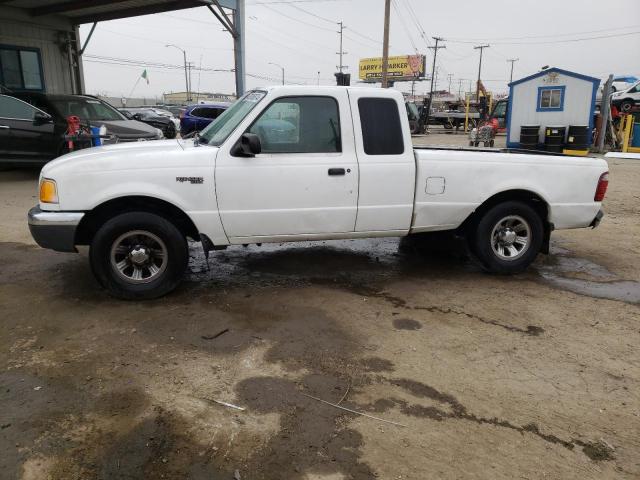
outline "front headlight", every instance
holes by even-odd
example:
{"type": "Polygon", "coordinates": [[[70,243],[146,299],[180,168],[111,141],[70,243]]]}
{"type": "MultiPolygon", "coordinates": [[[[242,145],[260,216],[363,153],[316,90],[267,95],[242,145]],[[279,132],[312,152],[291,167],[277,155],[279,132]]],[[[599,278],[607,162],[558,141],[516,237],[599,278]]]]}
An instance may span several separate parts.
{"type": "Polygon", "coordinates": [[[54,180],[50,179],[43,178],[41,181],[39,191],[39,199],[41,203],[45,203],[58,204],[59,202],[57,190],[57,185],[54,180]]]}

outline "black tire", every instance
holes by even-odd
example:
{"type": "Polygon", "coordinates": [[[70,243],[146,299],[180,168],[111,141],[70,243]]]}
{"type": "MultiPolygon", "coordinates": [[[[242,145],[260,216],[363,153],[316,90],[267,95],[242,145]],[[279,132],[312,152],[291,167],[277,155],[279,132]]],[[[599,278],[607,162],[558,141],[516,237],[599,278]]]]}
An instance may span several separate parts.
{"type": "Polygon", "coordinates": [[[177,135],[177,132],[175,124],[171,121],[171,122],[167,124],[163,133],[164,133],[165,138],[170,139],[175,139],[177,135]]]}
{"type": "Polygon", "coordinates": [[[535,259],[542,247],[544,239],[544,228],[543,221],[540,216],[532,207],[525,203],[517,201],[507,201],[493,207],[486,211],[476,224],[470,244],[472,250],[484,268],[491,273],[506,274],[512,274],[524,271],[535,259]],[[526,247],[523,247],[520,239],[526,237],[528,241],[526,247]],[[515,235],[516,240],[513,244],[511,235],[515,235]],[[521,230],[521,225],[524,221],[525,230],[521,230]],[[497,239],[504,238],[504,243],[497,239]],[[512,254],[514,248],[517,254],[512,254]],[[504,223],[505,219],[511,219],[504,223]]]}
{"type": "Polygon", "coordinates": [[[91,243],[89,256],[92,270],[99,283],[112,295],[118,298],[129,300],[138,300],[158,298],[170,292],[180,283],[188,262],[188,248],[185,236],[179,231],[173,223],[158,215],[146,212],[128,212],[109,219],[96,233],[91,243]],[[141,263],[139,268],[132,263],[131,254],[134,250],[150,252],[146,264],[141,263]],[[117,252],[115,243],[122,245],[126,242],[125,253],[129,248],[129,254],[117,252]],[[130,265],[123,271],[119,272],[115,265],[127,261],[130,265]],[[139,269],[144,276],[147,271],[147,278],[126,278],[133,277],[135,269],[139,269]],[[150,270],[152,261],[158,272],[154,273],[150,270]]]}
{"type": "Polygon", "coordinates": [[[625,113],[630,113],[634,106],[634,100],[630,100],[626,99],[628,100],[623,100],[620,105],[620,110],[625,113]]]}

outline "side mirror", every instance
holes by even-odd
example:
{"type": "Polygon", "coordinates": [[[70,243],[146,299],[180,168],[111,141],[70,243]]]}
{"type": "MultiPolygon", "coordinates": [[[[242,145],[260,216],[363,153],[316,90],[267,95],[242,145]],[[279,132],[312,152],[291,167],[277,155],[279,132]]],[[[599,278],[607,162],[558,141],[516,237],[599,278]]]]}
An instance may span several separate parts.
{"type": "Polygon", "coordinates": [[[139,113],[137,113],[133,115],[133,119],[140,121],[142,119],[142,115],[139,113]]]}
{"type": "Polygon", "coordinates": [[[53,121],[51,116],[45,113],[38,111],[36,111],[34,115],[33,121],[33,125],[36,126],[45,125],[43,124],[52,123],[52,120],[53,121]]]}
{"type": "Polygon", "coordinates": [[[232,156],[247,157],[253,157],[256,155],[261,153],[261,143],[260,138],[258,135],[250,133],[244,133],[238,141],[234,146],[231,152],[232,156]]]}

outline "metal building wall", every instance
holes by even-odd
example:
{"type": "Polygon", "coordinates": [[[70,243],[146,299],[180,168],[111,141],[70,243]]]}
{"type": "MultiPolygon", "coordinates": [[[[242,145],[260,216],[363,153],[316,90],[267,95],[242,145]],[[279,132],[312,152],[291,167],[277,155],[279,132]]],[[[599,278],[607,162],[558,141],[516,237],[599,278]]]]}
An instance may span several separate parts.
{"type": "Polygon", "coordinates": [[[525,125],[541,125],[539,142],[544,143],[544,126],[590,125],[592,120],[594,101],[594,82],[563,74],[559,74],[557,80],[552,84],[545,82],[546,76],[540,76],[513,86],[511,90],[509,101],[511,105],[509,123],[509,136],[507,140],[508,144],[512,146],[520,143],[520,126],[525,125]],[[555,112],[537,112],[538,87],[552,87],[555,86],[565,86],[564,110],[555,112]]]}
{"type": "Polygon", "coordinates": [[[80,93],[83,89],[83,81],[81,73],[81,67],[76,61],[72,67],[69,60],[68,47],[68,39],[71,38],[72,52],[77,49],[75,30],[69,21],[63,17],[51,16],[35,19],[15,8],[0,6],[0,44],[36,48],[40,49],[46,93],[80,93]],[[75,68],[75,80],[73,72],[75,68]]]}

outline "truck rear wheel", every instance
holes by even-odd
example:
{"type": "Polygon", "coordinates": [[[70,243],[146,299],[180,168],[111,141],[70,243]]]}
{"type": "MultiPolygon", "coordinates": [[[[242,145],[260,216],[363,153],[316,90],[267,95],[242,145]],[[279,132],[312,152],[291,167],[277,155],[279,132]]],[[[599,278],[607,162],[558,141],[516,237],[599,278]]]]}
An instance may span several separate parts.
{"type": "Polygon", "coordinates": [[[157,298],[170,292],[178,285],[185,271],[188,260],[188,249],[185,237],[172,223],[157,215],[145,212],[129,212],[114,217],[106,222],[98,231],[94,237],[90,247],[90,261],[93,272],[99,283],[113,296],[128,300],[157,298]]]}
{"type": "Polygon", "coordinates": [[[488,210],[478,222],[471,246],[474,252],[486,270],[493,273],[508,274],[522,272],[534,261],[542,246],[544,238],[544,226],[539,214],[530,206],[525,203],[516,201],[508,201],[497,205],[488,210]]]}

